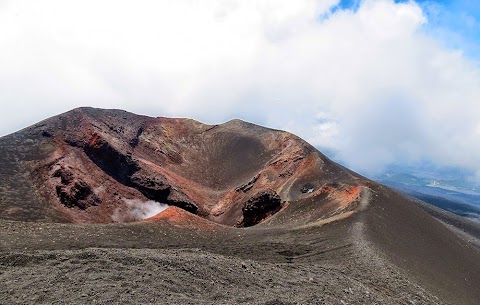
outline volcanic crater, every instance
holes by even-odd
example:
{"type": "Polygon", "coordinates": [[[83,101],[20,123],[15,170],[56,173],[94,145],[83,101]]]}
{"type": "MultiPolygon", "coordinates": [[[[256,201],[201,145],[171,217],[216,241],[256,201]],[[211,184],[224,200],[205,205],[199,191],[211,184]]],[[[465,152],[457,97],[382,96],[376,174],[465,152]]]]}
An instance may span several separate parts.
{"type": "MultiPolygon", "coordinates": [[[[31,128],[28,136],[37,141],[44,156],[28,162],[32,179],[38,191],[46,201],[54,203],[50,207],[46,206],[48,219],[78,223],[113,223],[112,213],[129,212],[125,207],[125,200],[138,199],[137,203],[152,201],[180,208],[206,220],[226,226],[245,227],[260,224],[276,224],[275,217],[292,205],[306,210],[301,216],[290,221],[300,224],[333,217],[346,211],[354,210],[359,201],[360,188],[367,187],[367,182],[346,169],[340,168],[310,145],[294,135],[282,131],[274,130],[237,120],[218,125],[208,125],[189,119],[154,118],[133,115],[119,110],[99,110],[88,108],[81,108],[40,123],[31,128]]],[[[124,215],[115,219],[141,220],[124,215]]],[[[11,216],[16,217],[14,209],[11,216]]]]}

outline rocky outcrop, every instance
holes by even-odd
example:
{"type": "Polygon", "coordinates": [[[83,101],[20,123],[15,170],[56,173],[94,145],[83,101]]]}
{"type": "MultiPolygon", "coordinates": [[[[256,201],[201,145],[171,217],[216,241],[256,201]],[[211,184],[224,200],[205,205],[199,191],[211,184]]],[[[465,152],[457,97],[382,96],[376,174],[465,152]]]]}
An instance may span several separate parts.
{"type": "Polygon", "coordinates": [[[139,171],[130,177],[130,181],[131,185],[142,193],[146,197],[151,200],[176,206],[192,213],[197,214],[198,210],[198,206],[192,202],[188,197],[177,189],[173,187],[163,175],[157,173],[156,175],[149,174],[143,171],[139,171]]]}
{"type": "Polygon", "coordinates": [[[73,173],[68,169],[61,167],[54,172],[53,177],[56,178],[60,178],[60,183],[56,187],[56,193],[61,203],[67,207],[71,208],[76,207],[81,209],[85,209],[91,206],[98,206],[101,202],[100,198],[96,195],[92,189],[86,182],[79,178],[75,178],[73,173]]]}
{"type": "MultiPolygon", "coordinates": [[[[142,167],[132,156],[131,152],[124,152],[116,148],[100,135],[95,133],[89,141],[84,146],[84,151],[91,160],[113,178],[126,186],[135,188],[143,194],[148,199],[167,204],[177,206],[192,213],[197,213],[198,208],[188,197],[172,187],[168,180],[163,175],[148,168],[142,167]]],[[[143,127],[138,130],[135,138],[128,143],[133,149],[138,145],[139,137],[144,131],[143,127]]]]}
{"type": "Polygon", "coordinates": [[[140,127],[136,134],[134,138],[129,141],[129,143],[132,148],[136,148],[140,141],[140,137],[142,134],[144,130],[144,128],[142,127],[140,127]]]}
{"type": "Polygon", "coordinates": [[[89,141],[85,144],[84,149],[87,156],[98,166],[105,172],[121,183],[124,184],[128,184],[131,176],[140,169],[137,163],[132,158],[131,154],[127,153],[123,153],[117,149],[101,136],[99,134],[95,133],[89,141]]]}
{"type": "Polygon", "coordinates": [[[236,192],[241,192],[239,191],[247,192],[253,187],[255,183],[258,179],[260,175],[255,175],[251,180],[235,189],[236,192]]]}

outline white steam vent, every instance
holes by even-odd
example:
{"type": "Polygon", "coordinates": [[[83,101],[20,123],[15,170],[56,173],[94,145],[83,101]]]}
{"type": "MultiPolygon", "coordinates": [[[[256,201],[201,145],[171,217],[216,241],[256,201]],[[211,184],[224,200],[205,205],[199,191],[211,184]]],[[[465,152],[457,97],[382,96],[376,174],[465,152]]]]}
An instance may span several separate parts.
{"type": "Polygon", "coordinates": [[[122,222],[137,221],[146,219],[154,216],[168,208],[168,205],[166,204],[154,201],[144,201],[137,199],[125,199],[124,197],[125,206],[117,208],[114,212],[112,216],[113,221],[118,222],[122,222]]]}

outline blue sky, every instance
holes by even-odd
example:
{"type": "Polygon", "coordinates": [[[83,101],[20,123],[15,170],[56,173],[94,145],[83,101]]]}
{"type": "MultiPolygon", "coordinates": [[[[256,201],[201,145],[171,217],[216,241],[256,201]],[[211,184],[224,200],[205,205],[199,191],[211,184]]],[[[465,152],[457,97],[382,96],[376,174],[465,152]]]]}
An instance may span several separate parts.
{"type": "MultiPolygon", "coordinates": [[[[430,35],[441,41],[449,48],[461,50],[469,57],[476,61],[480,61],[480,1],[476,0],[416,0],[415,2],[421,6],[425,15],[428,19],[428,23],[424,26],[424,30],[430,35]]],[[[360,6],[361,0],[341,0],[338,6],[339,9],[349,9],[356,10],[360,6]]],[[[405,0],[395,0],[396,3],[405,3],[410,2],[405,0]]]]}
{"type": "Polygon", "coordinates": [[[418,1],[430,21],[425,29],[443,41],[449,47],[463,50],[466,55],[480,61],[480,1],[472,0],[458,0],[454,1],[448,0],[442,1],[418,1]]]}

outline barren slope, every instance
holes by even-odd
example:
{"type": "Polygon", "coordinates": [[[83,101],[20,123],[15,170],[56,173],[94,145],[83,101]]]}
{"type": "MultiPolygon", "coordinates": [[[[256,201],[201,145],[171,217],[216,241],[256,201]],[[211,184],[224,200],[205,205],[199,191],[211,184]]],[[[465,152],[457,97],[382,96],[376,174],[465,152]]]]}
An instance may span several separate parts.
{"type": "Polygon", "coordinates": [[[477,304],[480,299],[480,251],[466,239],[426,212],[413,200],[390,189],[367,180],[331,161],[307,143],[291,134],[235,120],[219,125],[205,125],[192,120],[144,117],[117,110],[81,108],[47,120],[14,134],[0,139],[0,186],[0,304],[55,303],[62,297],[69,303],[102,303],[239,304],[477,304]],[[131,213],[132,204],[141,208],[148,200],[170,204],[170,208],[147,219],[140,219],[131,213]]]}

